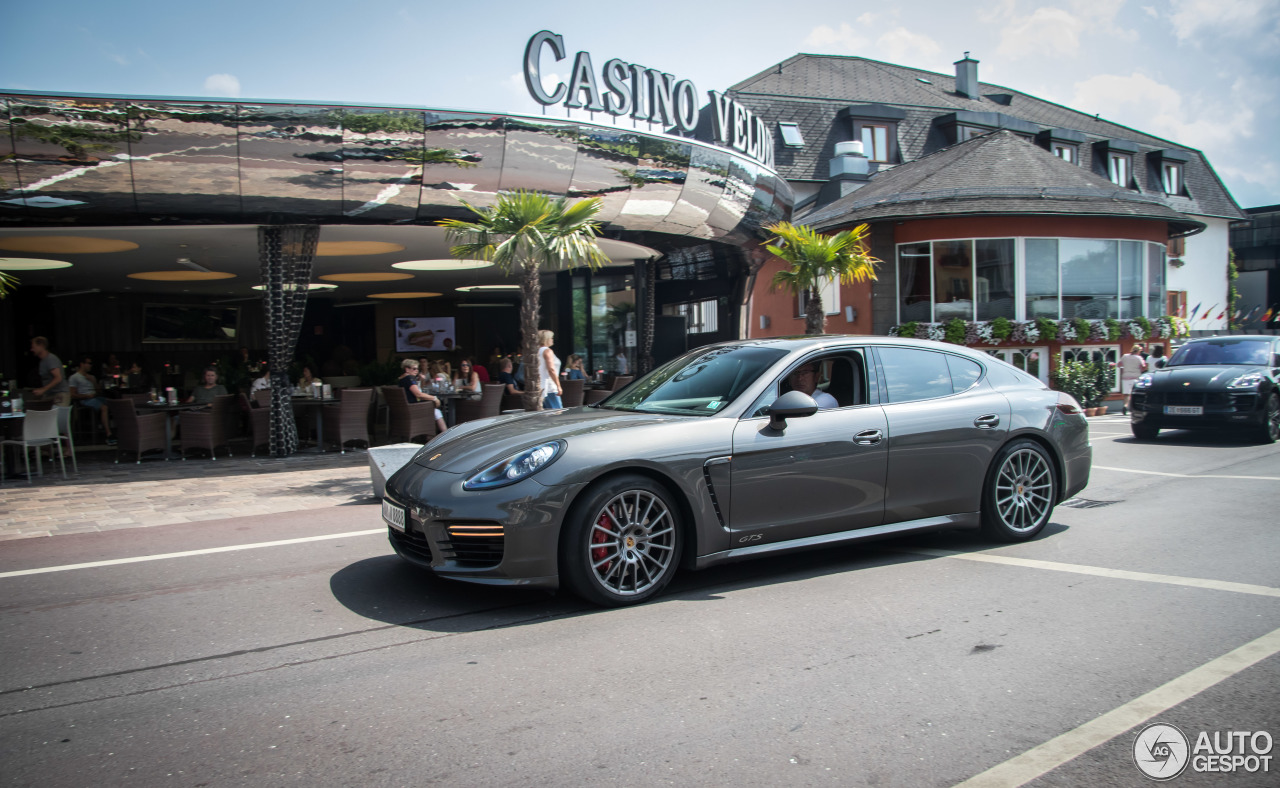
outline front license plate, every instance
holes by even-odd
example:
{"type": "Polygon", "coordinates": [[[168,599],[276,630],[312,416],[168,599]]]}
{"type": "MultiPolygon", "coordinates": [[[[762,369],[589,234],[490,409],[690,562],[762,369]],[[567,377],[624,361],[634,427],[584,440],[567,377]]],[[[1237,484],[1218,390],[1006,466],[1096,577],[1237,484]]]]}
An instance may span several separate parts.
{"type": "Polygon", "coordinates": [[[1164,415],[1203,415],[1203,406],[1164,406],[1164,415]]]}
{"type": "Polygon", "coordinates": [[[402,532],[406,531],[406,513],[405,509],[384,499],[382,503],[382,516],[385,522],[391,527],[402,532]]]}

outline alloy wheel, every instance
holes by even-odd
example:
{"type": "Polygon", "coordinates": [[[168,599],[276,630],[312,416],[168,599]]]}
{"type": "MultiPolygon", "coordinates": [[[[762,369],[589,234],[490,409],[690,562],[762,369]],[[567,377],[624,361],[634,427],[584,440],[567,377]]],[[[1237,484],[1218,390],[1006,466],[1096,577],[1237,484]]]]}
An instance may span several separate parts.
{"type": "Polygon", "coordinates": [[[997,513],[1004,525],[1014,532],[1027,532],[1039,527],[1052,507],[1053,476],[1051,468],[1043,455],[1030,448],[1021,448],[1009,455],[1000,468],[995,483],[995,498],[997,513]]]}
{"type": "Polygon", "coordinates": [[[643,490],[628,490],[617,495],[607,502],[593,518],[588,541],[589,566],[597,582],[608,591],[619,596],[632,596],[644,593],[667,576],[675,556],[676,538],[675,522],[665,503],[653,493],[643,490]]]}

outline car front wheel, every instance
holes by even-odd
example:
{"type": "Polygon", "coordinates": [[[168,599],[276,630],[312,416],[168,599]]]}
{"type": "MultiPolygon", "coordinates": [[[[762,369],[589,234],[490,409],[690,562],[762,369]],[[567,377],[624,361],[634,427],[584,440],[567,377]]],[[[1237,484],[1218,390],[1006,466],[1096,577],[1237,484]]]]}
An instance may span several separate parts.
{"type": "Polygon", "coordinates": [[[605,606],[619,606],[637,603],[655,596],[666,586],[676,571],[682,547],[678,509],[665,488],[647,477],[628,475],[612,479],[587,491],[586,496],[574,510],[561,544],[561,572],[571,590],[589,601],[605,606]]]}
{"type": "Polygon", "coordinates": [[[1031,539],[1042,530],[1049,520],[1057,498],[1057,481],[1052,462],[1046,450],[1039,444],[1030,440],[1019,440],[1006,445],[997,456],[990,472],[983,494],[982,527],[987,536],[1003,541],[1021,541],[1031,539]]]}
{"type": "Polygon", "coordinates": [[[1131,424],[1131,430],[1135,438],[1143,440],[1152,440],[1157,438],[1159,432],[1159,428],[1140,424],[1131,424]]]}
{"type": "Polygon", "coordinates": [[[1274,443],[1280,440],[1280,393],[1272,392],[1268,398],[1264,415],[1264,421],[1259,431],[1259,437],[1263,443],[1274,443]]]}

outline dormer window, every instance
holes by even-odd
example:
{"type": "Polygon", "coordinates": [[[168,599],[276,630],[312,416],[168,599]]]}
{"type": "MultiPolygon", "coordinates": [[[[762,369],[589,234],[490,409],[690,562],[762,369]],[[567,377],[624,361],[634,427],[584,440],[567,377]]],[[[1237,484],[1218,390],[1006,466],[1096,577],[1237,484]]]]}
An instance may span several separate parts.
{"type": "Polygon", "coordinates": [[[1189,196],[1185,180],[1185,168],[1190,156],[1186,152],[1174,149],[1164,149],[1148,153],[1148,168],[1152,189],[1157,188],[1167,196],[1189,196]]]}
{"type": "Polygon", "coordinates": [[[1108,154],[1107,162],[1108,176],[1112,183],[1122,188],[1127,188],[1130,180],[1132,168],[1132,157],[1128,154],[1112,152],[1108,154]]]}
{"type": "Polygon", "coordinates": [[[906,110],[886,105],[868,104],[848,106],[839,112],[838,117],[848,119],[851,123],[852,140],[863,142],[863,152],[870,162],[885,164],[893,164],[900,161],[897,138],[898,123],[906,118],[906,110]]]}
{"type": "Polygon", "coordinates": [[[1162,183],[1164,192],[1169,195],[1180,195],[1182,192],[1182,177],[1183,169],[1181,163],[1165,162],[1162,166],[1162,183]]]}
{"type": "Polygon", "coordinates": [[[783,141],[783,146],[790,148],[803,148],[805,143],[798,124],[789,122],[778,122],[778,129],[783,141]]]}
{"type": "Polygon", "coordinates": [[[1043,130],[1036,134],[1036,142],[1055,156],[1070,163],[1080,165],[1080,145],[1086,142],[1085,136],[1079,132],[1067,129],[1053,128],[1043,130]]]}
{"type": "Polygon", "coordinates": [[[1076,163],[1077,157],[1077,148],[1073,145],[1058,143],[1054,143],[1052,149],[1053,155],[1070,163],[1076,163]]]}
{"type": "Polygon", "coordinates": [[[891,125],[880,123],[861,122],[856,124],[863,146],[865,154],[872,162],[889,163],[889,142],[891,125]]]}

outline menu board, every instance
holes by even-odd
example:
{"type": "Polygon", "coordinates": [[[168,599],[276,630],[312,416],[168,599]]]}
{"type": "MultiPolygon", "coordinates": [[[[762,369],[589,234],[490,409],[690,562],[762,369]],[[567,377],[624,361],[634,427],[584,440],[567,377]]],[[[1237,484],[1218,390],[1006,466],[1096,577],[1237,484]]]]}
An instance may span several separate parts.
{"type": "Polygon", "coordinates": [[[455,347],[455,319],[451,317],[395,317],[395,349],[397,353],[451,352],[455,347]]]}

